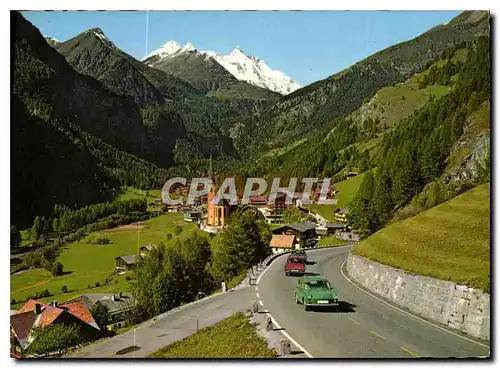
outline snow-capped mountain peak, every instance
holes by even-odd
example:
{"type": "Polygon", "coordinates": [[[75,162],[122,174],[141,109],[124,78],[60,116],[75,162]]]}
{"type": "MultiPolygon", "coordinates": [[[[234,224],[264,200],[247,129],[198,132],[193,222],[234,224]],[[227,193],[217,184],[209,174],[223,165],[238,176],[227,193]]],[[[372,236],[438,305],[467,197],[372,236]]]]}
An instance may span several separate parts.
{"type": "Polygon", "coordinates": [[[61,43],[60,42],[60,41],[52,37],[48,36],[43,36],[46,41],[50,46],[54,47],[61,43]]]}
{"type": "Polygon", "coordinates": [[[239,46],[236,46],[232,51],[230,54],[231,57],[247,57],[244,53],[239,46]]]}
{"type": "Polygon", "coordinates": [[[194,51],[195,49],[191,43],[187,42],[182,46],[174,41],[169,41],[156,50],[147,55],[143,60],[151,57],[156,55],[161,58],[166,58],[171,57],[177,54],[187,52],[194,51]]]}
{"type": "Polygon", "coordinates": [[[264,61],[254,56],[249,56],[244,53],[240,46],[236,46],[229,55],[218,54],[213,51],[198,51],[191,43],[187,42],[181,47],[176,41],[169,41],[158,49],[152,52],[143,59],[144,60],[156,55],[161,59],[172,58],[188,52],[195,52],[200,55],[205,55],[206,60],[212,58],[238,79],[242,80],[257,86],[264,88],[286,95],[301,87],[298,83],[280,71],[269,68],[264,61]]]}

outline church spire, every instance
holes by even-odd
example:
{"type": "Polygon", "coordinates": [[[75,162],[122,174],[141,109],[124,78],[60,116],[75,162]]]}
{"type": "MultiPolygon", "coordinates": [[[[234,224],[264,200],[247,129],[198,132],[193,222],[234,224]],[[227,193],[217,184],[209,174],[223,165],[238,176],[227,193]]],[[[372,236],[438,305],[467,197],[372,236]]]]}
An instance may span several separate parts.
{"type": "Polygon", "coordinates": [[[213,181],[214,181],[214,176],[212,166],[212,154],[210,150],[209,170],[208,173],[209,178],[213,181]]]}

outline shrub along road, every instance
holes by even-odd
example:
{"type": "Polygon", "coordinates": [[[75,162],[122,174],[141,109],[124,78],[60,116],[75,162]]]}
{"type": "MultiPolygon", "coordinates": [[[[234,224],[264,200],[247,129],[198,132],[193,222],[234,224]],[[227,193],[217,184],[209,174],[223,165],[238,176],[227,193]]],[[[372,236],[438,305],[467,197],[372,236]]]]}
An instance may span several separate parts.
{"type": "Polygon", "coordinates": [[[320,273],[328,278],[333,287],[338,291],[342,309],[337,312],[321,310],[305,311],[302,305],[296,305],[294,298],[294,291],[297,277],[285,277],[283,270],[285,257],[278,257],[265,271],[259,281],[257,291],[263,304],[262,309],[268,310],[279,326],[313,357],[378,358],[449,357],[475,357],[488,355],[489,349],[484,342],[476,342],[455,332],[450,332],[400,311],[364,292],[349,282],[341,272],[341,267],[347,259],[350,246],[316,250],[308,253],[307,273],[320,273]]]}

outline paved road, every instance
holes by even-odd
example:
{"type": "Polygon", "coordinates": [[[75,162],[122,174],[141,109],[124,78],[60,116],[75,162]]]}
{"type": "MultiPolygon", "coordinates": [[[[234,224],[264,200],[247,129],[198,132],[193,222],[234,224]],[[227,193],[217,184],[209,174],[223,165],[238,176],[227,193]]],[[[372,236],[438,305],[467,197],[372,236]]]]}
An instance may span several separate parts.
{"type": "Polygon", "coordinates": [[[135,329],[108,339],[88,346],[65,357],[70,358],[141,358],[165,346],[189,336],[196,332],[198,317],[198,327],[201,328],[212,325],[238,312],[242,312],[250,308],[252,303],[255,299],[255,291],[254,286],[246,286],[235,290],[213,296],[185,306],[177,310],[170,311],[156,319],[146,322],[135,329]]]}
{"type": "Polygon", "coordinates": [[[343,247],[317,250],[308,253],[308,263],[306,273],[320,273],[327,277],[339,293],[341,308],[340,312],[319,310],[306,312],[302,306],[295,303],[293,295],[297,277],[285,277],[283,270],[285,257],[279,257],[270,265],[260,279],[257,290],[264,309],[268,310],[279,325],[304,349],[314,357],[340,357],[401,358],[424,357],[461,357],[486,356],[489,351],[484,342],[479,343],[439,328],[404,313],[386,304],[367,294],[353,285],[342,275],[341,266],[347,258],[350,247],[343,247]]]}

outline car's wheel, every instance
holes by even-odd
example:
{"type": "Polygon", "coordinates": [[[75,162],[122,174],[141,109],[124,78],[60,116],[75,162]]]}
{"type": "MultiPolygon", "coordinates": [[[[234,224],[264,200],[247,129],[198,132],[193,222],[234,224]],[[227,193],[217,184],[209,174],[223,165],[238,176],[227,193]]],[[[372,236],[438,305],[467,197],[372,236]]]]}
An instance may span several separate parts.
{"type": "Polygon", "coordinates": [[[298,298],[296,293],[294,293],[294,296],[296,304],[300,304],[300,302],[298,298]]]}
{"type": "Polygon", "coordinates": [[[305,299],[303,299],[304,310],[307,311],[309,310],[309,307],[308,307],[305,299]]]}
{"type": "Polygon", "coordinates": [[[290,275],[289,272],[285,272],[285,275],[288,276],[290,275]]]}

